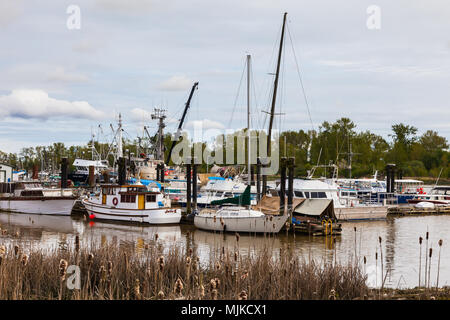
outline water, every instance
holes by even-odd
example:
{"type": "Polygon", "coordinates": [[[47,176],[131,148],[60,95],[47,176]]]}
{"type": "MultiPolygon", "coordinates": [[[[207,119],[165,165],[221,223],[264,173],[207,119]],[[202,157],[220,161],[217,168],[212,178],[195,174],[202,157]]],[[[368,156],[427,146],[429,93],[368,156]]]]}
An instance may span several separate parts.
{"type": "Polygon", "coordinates": [[[241,235],[238,243],[234,234],[222,234],[197,230],[192,226],[181,225],[169,226],[152,226],[121,224],[110,222],[88,222],[71,217],[0,213],[0,226],[8,231],[6,235],[0,235],[0,243],[23,241],[27,243],[26,248],[63,249],[74,244],[75,235],[79,235],[82,242],[87,243],[91,241],[102,243],[113,241],[135,245],[139,248],[155,238],[156,232],[160,242],[185,248],[192,247],[200,257],[202,263],[208,263],[224,247],[233,251],[238,250],[243,254],[254,254],[263,248],[270,248],[275,256],[282,247],[288,246],[306,260],[310,257],[319,261],[337,261],[344,264],[357,257],[362,263],[364,255],[366,259],[365,271],[368,275],[368,284],[373,287],[381,285],[381,258],[379,236],[382,240],[383,274],[387,273],[385,286],[393,288],[410,288],[418,285],[419,273],[419,236],[425,238],[422,245],[421,278],[422,286],[425,278],[425,256],[426,246],[425,233],[429,231],[429,247],[433,248],[430,279],[431,286],[435,286],[438,267],[439,239],[443,240],[439,273],[439,286],[450,285],[450,216],[430,216],[390,218],[385,221],[343,223],[342,235],[336,237],[336,243],[329,237],[311,237],[281,233],[275,236],[257,236],[241,235]],[[20,233],[20,238],[15,237],[16,232],[20,233]],[[378,261],[374,258],[378,251],[378,261]]]}

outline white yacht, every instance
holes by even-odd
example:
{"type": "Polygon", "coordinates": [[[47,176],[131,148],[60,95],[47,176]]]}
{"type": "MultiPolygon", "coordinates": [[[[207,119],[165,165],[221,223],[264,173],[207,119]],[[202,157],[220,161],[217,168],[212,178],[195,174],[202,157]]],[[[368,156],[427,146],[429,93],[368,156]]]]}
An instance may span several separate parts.
{"type": "Polygon", "coordinates": [[[11,212],[34,214],[59,215],[70,215],[71,213],[72,207],[77,197],[73,193],[73,189],[51,188],[44,188],[39,181],[20,181],[22,182],[0,183],[0,210],[11,212]]]}

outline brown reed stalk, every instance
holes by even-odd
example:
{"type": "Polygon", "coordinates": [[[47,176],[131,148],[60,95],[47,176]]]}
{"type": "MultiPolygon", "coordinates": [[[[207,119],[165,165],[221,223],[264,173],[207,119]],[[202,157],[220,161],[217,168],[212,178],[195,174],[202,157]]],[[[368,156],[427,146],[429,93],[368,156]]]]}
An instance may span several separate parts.
{"type": "Polygon", "coordinates": [[[427,278],[427,274],[428,258],[428,245],[429,233],[427,230],[426,235],[426,241],[425,258],[425,268],[424,272],[425,278],[425,285],[426,289],[428,287],[427,278]]]}
{"type": "Polygon", "coordinates": [[[431,264],[432,252],[432,248],[430,248],[429,251],[429,264],[428,269],[429,267],[428,272],[428,286],[427,288],[431,287],[430,286],[430,280],[431,264]]]}
{"type": "Polygon", "coordinates": [[[419,237],[419,249],[420,247],[419,256],[419,283],[418,287],[420,288],[421,282],[421,258],[422,252],[421,254],[422,250],[422,241],[423,241],[422,237],[419,237]]]}
{"type": "Polygon", "coordinates": [[[443,241],[441,238],[438,242],[439,247],[438,260],[438,269],[437,274],[436,289],[438,289],[439,285],[438,285],[439,283],[439,279],[440,265],[441,248],[443,243],[443,241]]]}

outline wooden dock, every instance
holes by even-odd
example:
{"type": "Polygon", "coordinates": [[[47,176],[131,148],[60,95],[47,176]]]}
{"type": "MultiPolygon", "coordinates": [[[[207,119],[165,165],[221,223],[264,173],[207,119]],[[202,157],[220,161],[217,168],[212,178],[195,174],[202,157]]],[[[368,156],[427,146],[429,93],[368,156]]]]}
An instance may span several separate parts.
{"type": "Polygon", "coordinates": [[[400,206],[392,207],[388,208],[388,215],[393,216],[419,215],[435,215],[450,214],[450,206],[446,205],[447,206],[436,206],[433,208],[418,208],[411,206],[400,206]]]}

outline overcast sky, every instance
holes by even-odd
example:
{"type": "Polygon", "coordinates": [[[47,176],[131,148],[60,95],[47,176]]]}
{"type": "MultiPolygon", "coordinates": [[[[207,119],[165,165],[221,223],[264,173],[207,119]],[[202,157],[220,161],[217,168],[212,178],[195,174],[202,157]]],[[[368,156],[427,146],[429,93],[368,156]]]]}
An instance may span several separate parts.
{"type": "Polygon", "coordinates": [[[149,118],[154,106],[167,109],[169,132],[174,130],[193,82],[200,81],[187,120],[186,129],[201,121],[207,128],[224,129],[246,127],[245,76],[238,91],[247,53],[252,55],[252,128],[268,128],[263,111],[268,109],[282,21],[283,11],[289,14],[277,111],[286,114],[276,119],[276,128],[283,130],[316,129],[324,121],[334,121],[341,117],[350,117],[357,125],[357,130],[369,130],[388,138],[392,124],[401,122],[416,126],[420,133],[432,128],[450,140],[450,2],[443,0],[413,1],[318,0],[314,1],[216,0],[82,0],[61,1],[1,0],[0,5],[0,151],[17,152],[23,147],[62,142],[68,145],[86,143],[101,123],[103,130],[99,140],[111,139],[110,123],[114,124],[118,113],[122,112],[127,138],[142,135],[142,125],[147,125],[153,134],[157,125],[149,118]],[[78,5],[81,14],[80,29],[69,29],[66,22],[73,15],[67,12],[69,5],[78,5]],[[367,8],[373,4],[380,8],[380,29],[369,29],[367,8]],[[299,67],[311,115],[310,119],[299,79],[296,61],[299,67]]]}

